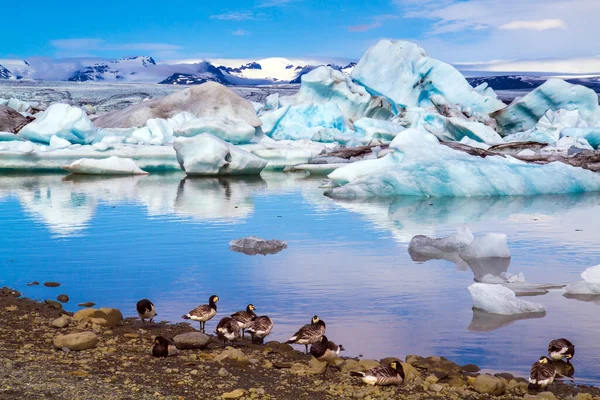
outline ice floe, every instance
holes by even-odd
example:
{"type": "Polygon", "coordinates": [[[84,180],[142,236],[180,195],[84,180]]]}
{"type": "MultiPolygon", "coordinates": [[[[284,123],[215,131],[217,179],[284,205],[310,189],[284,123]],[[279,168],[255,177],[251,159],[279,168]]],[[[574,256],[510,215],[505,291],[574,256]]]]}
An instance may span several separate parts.
{"type": "Polygon", "coordinates": [[[148,173],[138,167],[132,159],[113,156],[103,159],[80,159],[64,167],[64,169],[69,172],[77,174],[100,175],[143,175],[148,173]]]}
{"type": "Polygon", "coordinates": [[[600,265],[588,268],[580,275],[584,280],[579,282],[570,284],[565,287],[565,293],[571,295],[600,295],[600,265]]]}
{"type": "Polygon", "coordinates": [[[513,291],[503,286],[499,285],[480,283],[474,283],[468,288],[473,300],[473,308],[484,311],[491,314],[512,315],[520,314],[541,313],[545,313],[546,309],[543,305],[518,299],[513,291]]]}

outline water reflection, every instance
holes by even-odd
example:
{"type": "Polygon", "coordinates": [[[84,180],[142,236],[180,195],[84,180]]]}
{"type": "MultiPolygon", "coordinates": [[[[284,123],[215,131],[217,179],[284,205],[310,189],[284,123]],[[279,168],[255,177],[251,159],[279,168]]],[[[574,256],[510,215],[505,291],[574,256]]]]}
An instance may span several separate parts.
{"type": "Polygon", "coordinates": [[[510,325],[517,321],[531,319],[543,318],[546,316],[546,312],[540,313],[532,313],[512,315],[491,314],[477,309],[473,309],[473,316],[470,325],[468,326],[468,330],[474,332],[490,332],[510,325]]]}

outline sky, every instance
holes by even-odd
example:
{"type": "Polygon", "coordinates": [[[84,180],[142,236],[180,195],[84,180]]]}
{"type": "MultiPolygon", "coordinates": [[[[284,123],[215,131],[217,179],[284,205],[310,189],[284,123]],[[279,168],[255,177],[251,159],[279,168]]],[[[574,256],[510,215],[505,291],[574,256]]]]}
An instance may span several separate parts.
{"type": "Polygon", "coordinates": [[[290,57],[340,57],[357,59],[377,40],[383,38],[410,40],[419,43],[432,56],[450,62],[484,62],[492,60],[531,60],[556,58],[592,57],[600,54],[597,38],[600,34],[600,25],[595,21],[600,13],[600,0],[262,0],[203,1],[167,3],[157,0],[134,1],[104,0],[100,3],[88,3],[72,0],[60,0],[60,6],[46,0],[29,0],[26,8],[16,2],[9,2],[2,7],[5,17],[0,25],[0,58],[48,57],[52,58],[93,57],[115,58],[134,55],[150,55],[159,60],[172,60],[196,58],[258,58],[275,56],[290,57]]]}

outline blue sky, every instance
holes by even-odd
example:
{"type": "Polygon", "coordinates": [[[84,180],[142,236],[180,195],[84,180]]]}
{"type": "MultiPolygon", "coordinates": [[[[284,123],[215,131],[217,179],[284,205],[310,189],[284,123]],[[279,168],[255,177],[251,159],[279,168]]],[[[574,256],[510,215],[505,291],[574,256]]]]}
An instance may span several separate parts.
{"type": "Polygon", "coordinates": [[[596,39],[600,32],[595,20],[600,13],[600,0],[351,0],[329,1],[305,0],[203,1],[168,3],[156,0],[128,2],[105,0],[98,4],[69,0],[60,0],[60,6],[45,0],[29,0],[27,9],[14,2],[3,5],[3,11],[12,18],[4,18],[0,27],[0,58],[25,58],[37,56],[59,58],[87,56],[116,57],[131,55],[149,55],[162,59],[217,58],[252,58],[272,56],[301,57],[338,57],[359,58],[365,50],[379,38],[407,39],[418,42],[433,56],[452,62],[473,61],[582,57],[599,55],[600,49],[596,39]]]}

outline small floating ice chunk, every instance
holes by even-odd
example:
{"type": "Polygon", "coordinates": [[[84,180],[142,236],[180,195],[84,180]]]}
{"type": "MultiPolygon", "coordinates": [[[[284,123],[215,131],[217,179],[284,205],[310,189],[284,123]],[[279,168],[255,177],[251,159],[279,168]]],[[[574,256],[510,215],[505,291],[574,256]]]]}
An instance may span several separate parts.
{"type": "Polygon", "coordinates": [[[229,244],[231,250],[249,255],[255,255],[260,254],[264,255],[271,254],[275,254],[287,248],[287,242],[274,239],[268,240],[252,236],[249,237],[230,241],[229,244]]]}
{"type": "Polygon", "coordinates": [[[247,143],[251,140],[255,133],[255,128],[244,120],[225,116],[220,117],[200,118],[191,120],[176,129],[174,135],[177,137],[191,137],[203,133],[209,133],[223,140],[234,144],[247,143]]]}
{"type": "Polygon", "coordinates": [[[468,288],[473,300],[473,308],[481,310],[492,314],[511,315],[531,313],[543,313],[547,311],[544,306],[540,304],[518,299],[513,291],[503,286],[490,284],[478,283],[474,283],[468,288]]]}
{"type": "Polygon", "coordinates": [[[53,135],[50,140],[49,144],[51,149],[62,149],[71,146],[71,144],[68,140],[57,137],[59,136],[53,135]]]}
{"type": "Polygon", "coordinates": [[[122,158],[114,156],[102,159],[98,159],[86,158],[77,160],[63,168],[72,173],[80,174],[103,175],[142,175],[148,173],[142,170],[141,170],[133,160],[129,158],[122,158]]]}

